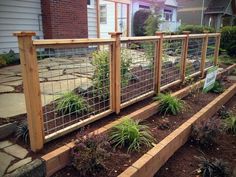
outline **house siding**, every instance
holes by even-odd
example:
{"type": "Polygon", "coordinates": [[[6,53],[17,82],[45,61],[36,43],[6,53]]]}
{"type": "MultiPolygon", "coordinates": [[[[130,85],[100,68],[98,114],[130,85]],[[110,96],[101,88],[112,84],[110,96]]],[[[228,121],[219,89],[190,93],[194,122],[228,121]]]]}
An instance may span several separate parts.
{"type": "Polygon", "coordinates": [[[88,10],[88,37],[91,38],[97,38],[97,21],[96,6],[96,0],[95,3],[93,6],[94,7],[88,7],[87,12],[88,10]]]}
{"type": "Polygon", "coordinates": [[[7,52],[11,49],[12,50],[13,50],[18,53],[18,47],[17,38],[11,34],[17,31],[35,31],[37,35],[37,38],[43,38],[41,10],[41,7],[40,0],[23,0],[19,1],[15,0],[0,0],[0,53],[7,52]]]}

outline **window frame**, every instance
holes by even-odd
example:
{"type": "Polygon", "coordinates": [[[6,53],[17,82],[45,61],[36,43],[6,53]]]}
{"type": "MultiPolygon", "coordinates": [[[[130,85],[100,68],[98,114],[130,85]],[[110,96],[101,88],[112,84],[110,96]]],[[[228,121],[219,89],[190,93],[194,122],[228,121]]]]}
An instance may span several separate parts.
{"type": "Polygon", "coordinates": [[[99,8],[100,12],[100,24],[107,24],[107,5],[106,4],[103,4],[99,5],[100,10],[99,8]],[[102,15],[102,12],[101,8],[103,7],[105,7],[105,11],[104,9],[105,12],[103,12],[105,15],[105,17],[102,17],[101,13],[102,15]],[[105,21],[102,21],[101,18],[105,18],[105,21]]]}
{"type": "Polygon", "coordinates": [[[87,0],[87,8],[95,8],[95,0],[87,0]],[[88,4],[88,1],[90,1],[90,4],[88,4]]]}

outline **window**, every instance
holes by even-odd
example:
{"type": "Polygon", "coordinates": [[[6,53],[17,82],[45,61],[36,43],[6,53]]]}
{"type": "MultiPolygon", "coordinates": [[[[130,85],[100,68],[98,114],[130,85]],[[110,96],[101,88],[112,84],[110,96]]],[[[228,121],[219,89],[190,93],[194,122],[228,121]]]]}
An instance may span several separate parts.
{"type": "Polygon", "coordinates": [[[106,5],[100,5],[100,23],[105,24],[107,23],[107,9],[106,5]]]}
{"type": "Polygon", "coordinates": [[[150,9],[150,7],[145,5],[139,5],[139,9],[150,9]]]}
{"type": "Polygon", "coordinates": [[[164,19],[167,21],[172,21],[173,13],[173,11],[168,9],[164,9],[164,19]]]}
{"type": "Polygon", "coordinates": [[[94,8],[95,6],[95,1],[93,0],[87,0],[87,7],[90,8],[94,8]]]}

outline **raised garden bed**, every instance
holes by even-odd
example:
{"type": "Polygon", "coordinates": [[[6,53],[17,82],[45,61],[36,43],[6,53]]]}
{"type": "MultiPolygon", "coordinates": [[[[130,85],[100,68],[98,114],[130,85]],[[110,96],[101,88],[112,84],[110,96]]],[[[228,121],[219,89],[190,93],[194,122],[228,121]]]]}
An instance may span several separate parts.
{"type": "MultiPolygon", "coordinates": [[[[145,121],[145,124],[151,125],[150,127],[156,138],[158,142],[159,141],[166,137],[171,131],[175,129],[180,125],[203,107],[217,96],[217,95],[212,94],[208,94],[208,96],[203,98],[206,98],[206,100],[204,99],[202,104],[197,106],[198,107],[194,106],[198,100],[194,100],[191,96],[185,98],[185,101],[191,106],[195,108],[195,109],[190,112],[189,114],[188,111],[183,112],[188,114],[182,114],[176,117],[168,117],[171,121],[171,119],[175,119],[175,121],[173,122],[169,121],[169,126],[168,130],[161,130],[156,126],[161,127],[161,124],[166,123],[166,121],[160,120],[161,116],[157,115],[150,118],[145,121]]],[[[125,150],[120,149],[117,154],[121,154],[119,155],[114,157],[114,159],[112,158],[112,161],[114,161],[114,166],[109,164],[111,160],[111,159],[110,158],[107,162],[109,167],[108,168],[108,172],[106,172],[100,174],[96,174],[96,176],[102,175],[100,176],[102,176],[106,173],[106,177],[108,173],[110,177],[111,176],[116,176],[124,170],[143,154],[148,151],[148,149],[144,149],[139,153],[134,153],[130,155],[123,155],[126,154],[125,150]],[[123,163],[124,161],[128,163],[124,164],[123,163]]],[[[51,168],[53,169],[55,165],[51,164],[54,161],[54,163],[59,160],[59,163],[63,159],[65,160],[63,161],[68,161],[68,155],[63,154],[65,155],[59,157],[59,159],[55,159],[51,162],[47,161],[48,163],[52,165],[51,168]]],[[[68,167],[67,168],[62,170],[61,172],[65,175],[67,175],[63,172],[66,172],[72,176],[76,174],[78,177],[77,173],[68,167]]],[[[145,113],[138,111],[140,116],[137,116],[137,118],[141,118],[146,119],[152,113],[145,113]]],[[[73,146],[73,142],[71,145],[67,145],[63,150],[63,148],[57,151],[67,151],[73,146]]],[[[107,130],[108,129],[102,128],[104,129],[99,129],[99,132],[103,132],[107,130]]],[[[50,154],[47,156],[45,156],[45,159],[50,159],[50,154]]],[[[48,174],[52,174],[54,170],[50,171],[49,169],[48,174]]],[[[191,87],[187,89],[186,88],[185,92],[190,90],[192,88],[191,87]]],[[[202,85],[199,81],[198,86],[202,85]]],[[[55,175],[60,175],[60,172],[55,175]]],[[[63,167],[63,163],[62,165],[59,169],[63,167]]],[[[231,84],[227,84],[228,87],[231,84]]],[[[53,155],[51,155],[51,158],[53,158],[53,155]]],[[[200,95],[198,96],[202,96],[204,95],[200,95]]],[[[181,93],[178,94],[181,95],[181,93]]],[[[54,154],[55,155],[56,151],[54,154]]]]}
{"type": "MultiPolygon", "coordinates": [[[[215,158],[220,159],[227,163],[229,169],[231,169],[231,174],[233,170],[232,177],[236,175],[235,171],[236,157],[236,137],[234,134],[226,132],[222,129],[224,119],[222,119],[222,111],[226,111],[232,114],[236,115],[236,96],[233,96],[227,104],[218,113],[211,117],[208,123],[213,125],[217,125],[216,127],[212,126],[217,129],[215,137],[216,137],[214,146],[206,149],[201,148],[190,140],[173,155],[167,162],[155,175],[155,177],[169,177],[173,176],[184,177],[188,176],[191,177],[196,177],[197,173],[196,169],[198,169],[199,161],[196,157],[204,156],[210,160],[214,160],[215,158]]],[[[198,126],[202,126],[201,124],[198,126]]]]}

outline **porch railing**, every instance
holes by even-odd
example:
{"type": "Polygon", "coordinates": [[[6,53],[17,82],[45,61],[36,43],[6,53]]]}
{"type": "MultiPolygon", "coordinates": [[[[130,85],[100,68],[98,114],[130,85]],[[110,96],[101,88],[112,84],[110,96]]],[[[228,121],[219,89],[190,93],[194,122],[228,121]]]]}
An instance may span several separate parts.
{"type": "Polygon", "coordinates": [[[156,36],[136,37],[120,37],[121,33],[116,32],[110,33],[111,39],[56,39],[32,40],[33,32],[20,32],[15,34],[18,38],[25,96],[27,111],[27,117],[30,136],[31,150],[36,151],[42,149],[44,143],[58,137],[84,126],[114,112],[119,113],[121,109],[146,98],[159,93],[169,87],[182,82],[188,77],[194,76],[198,74],[203,78],[205,69],[217,64],[220,39],[220,33],[192,34],[186,32],[181,35],[176,35],[166,36],[161,33],[157,33],[156,36]],[[79,107],[73,104],[66,107],[63,101],[69,97],[73,97],[83,105],[79,107]]]}

